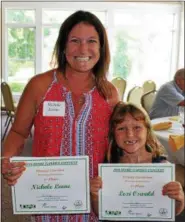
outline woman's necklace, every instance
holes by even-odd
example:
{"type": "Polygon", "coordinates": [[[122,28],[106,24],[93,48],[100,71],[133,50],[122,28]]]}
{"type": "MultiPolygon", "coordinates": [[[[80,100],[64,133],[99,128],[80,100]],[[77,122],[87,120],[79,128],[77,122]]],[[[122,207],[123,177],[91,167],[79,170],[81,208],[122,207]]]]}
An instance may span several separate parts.
{"type": "Polygon", "coordinates": [[[83,105],[85,102],[85,98],[84,94],[82,95],[81,95],[77,101],[77,102],[79,105],[83,105]]]}
{"type": "Polygon", "coordinates": [[[65,77],[64,82],[68,89],[71,91],[72,95],[73,103],[78,105],[81,106],[85,103],[85,97],[84,93],[87,92],[94,87],[95,83],[95,80],[93,74],[91,73],[88,77],[80,82],[78,78],[77,81],[70,79],[72,78],[70,77],[65,77]],[[75,81],[76,84],[74,84],[74,81],[75,81]]]}
{"type": "Polygon", "coordinates": [[[82,94],[78,94],[78,95],[72,92],[72,95],[73,101],[75,104],[82,105],[85,103],[85,96],[82,92],[82,94]]]}

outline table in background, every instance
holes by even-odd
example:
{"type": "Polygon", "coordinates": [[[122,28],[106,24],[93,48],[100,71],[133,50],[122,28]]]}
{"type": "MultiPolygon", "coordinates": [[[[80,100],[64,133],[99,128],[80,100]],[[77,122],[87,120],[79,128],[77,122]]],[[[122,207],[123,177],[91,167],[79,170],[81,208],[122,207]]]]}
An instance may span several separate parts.
{"type": "Polygon", "coordinates": [[[162,122],[166,122],[168,121],[172,122],[172,127],[169,129],[168,130],[154,131],[156,136],[164,147],[167,155],[168,155],[168,161],[174,163],[179,164],[183,166],[185,166],[184,159],[184,147],[179,150],[174,152],[169,145],[168,141],[169,137],[169,135],[180,135],[184,134],[184,129],[182,125],[182,124],[177,121],[175,121],[168,119],[171,117],[162,117],[164,118],[160,118],[154,119],[151,121],[153,125],[154,124],[162,122]]]}

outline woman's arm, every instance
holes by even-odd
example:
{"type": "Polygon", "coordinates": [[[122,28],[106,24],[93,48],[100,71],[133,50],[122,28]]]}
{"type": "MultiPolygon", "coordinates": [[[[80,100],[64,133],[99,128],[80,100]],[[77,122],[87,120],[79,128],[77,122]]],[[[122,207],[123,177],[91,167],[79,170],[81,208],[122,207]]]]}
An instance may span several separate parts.
{"type": "Polygon", "coordinates": [[[30,81],[25,88],[16,111],[15,118],[15,119],[11,128],[2,146],[3,147],[2,154],[2,172],[4,179],[6,179],[8,184],[10,185],[14,185],[17,181],[17,180],[22,174],[25,169],[25,164],[24,162],[14,163],[10,163],[10,157],[20,155],[24,147],[24,143],[30,132],[32,126],[37,104],[37,99],[39,84],[39,77],[36,76],[31,80],[30,81]]]}
{"type": "Polygon", "coordinates": [[[3,151],[2,155],[5,157],[9,157],[13,156],[18,155],[20,154],[23,148],[25,140],[28,136],[29,135],[31,130],[38,105],[40,104],[45,94],[48,87],[51,83],[53,76],[53,71],[51,70],[46,73],[37,75],[32,78],[28,83],[25,88],[21,97],[16,111],[15,118],[14,122],[8,134],[8,135],[3,144],[3,151]]]}
{"type": "Polygon", "coordinates": [[[31,129],[36,108],[36,92],[35,87],[36,89],[35,83],[35,79],[32,79],[27,85],[25,88],[18,105],[15,116],[15,119],[11,128],[3,144],[3,149],[2,156],[5,157],[9,157],[13,156],[18,155],[20,154],[24,146],[24,142],[26,138],[27,138],[29,134],[31,129]]]}

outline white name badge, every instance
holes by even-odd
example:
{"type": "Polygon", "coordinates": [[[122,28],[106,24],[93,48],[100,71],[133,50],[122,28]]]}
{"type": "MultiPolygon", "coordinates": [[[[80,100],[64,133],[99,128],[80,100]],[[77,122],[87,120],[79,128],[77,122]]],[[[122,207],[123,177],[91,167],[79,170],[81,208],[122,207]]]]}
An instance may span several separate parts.
{"type": "Polygon", "coordinates": [[[65,102],[53,101],[44,101],[43,106],[43,116],[64,116],[65,114],[65,102]]]}

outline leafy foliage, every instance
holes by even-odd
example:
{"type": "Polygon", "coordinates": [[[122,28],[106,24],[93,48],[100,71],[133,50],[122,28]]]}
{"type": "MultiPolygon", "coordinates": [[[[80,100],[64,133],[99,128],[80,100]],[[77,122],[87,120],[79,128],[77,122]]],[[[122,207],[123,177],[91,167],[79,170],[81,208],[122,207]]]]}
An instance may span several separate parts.
{"type": "MultiPolygon", "coordinates": [[[[28,61],[30,61],[34,60],[35,54],[35,32],[34,28],[24,28],[20,27],[22,28],[8,28],[8,62],[9,60],[8,67],[8,76],[15,76],[19,69],[23,67],[27,68],[30,65],[28,61]]],[[[29,11],[21,10],[8,10],[7,16],[7,20],[10,22],[15,23],[13,22],[24,23],[30,22],[34,21],[29,11]]]]}
{"type": "Polygon", "coordinates": [[[13,92],[22,92],[25,86],[25,83],[24,83],[13,82],[9,84],[12,91],[13,92]]]}
{"type": "Polygon", "coordinates": [[[21,60],[30,60],[34,58],[35,52],[35,39],[34,32],[32,28],[9,28],[8,31],[9,38],[8,51],[9,58],[15,58],[21,60]]]}
{"type": "Polygon", "coordinates": [[[116,77],[122,77],[123,79],[127,79],[127,77],[129,74],[131,67],[131,59],[129,58],[128,51],[128,44],[125,36],[123,32],[118,32],[118,33],[116,36],[116,50],[115,54],[113,58],[113,76],[116,77]]]}

